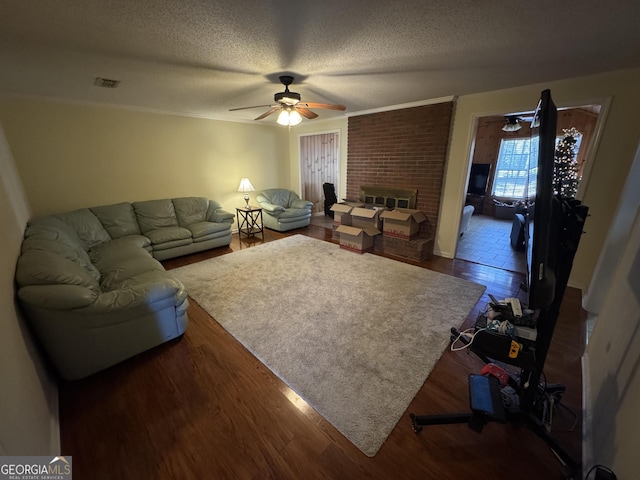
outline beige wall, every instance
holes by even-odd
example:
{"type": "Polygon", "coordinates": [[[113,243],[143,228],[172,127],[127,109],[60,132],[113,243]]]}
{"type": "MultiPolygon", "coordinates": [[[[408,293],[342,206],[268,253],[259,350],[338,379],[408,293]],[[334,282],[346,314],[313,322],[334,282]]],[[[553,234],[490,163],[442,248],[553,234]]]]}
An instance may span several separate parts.
{"type": "MultiPolygon", "coordinates": [[[[585,355],[586,426],[585,431],[586,444],[585,459],[586,465],[603,464],[613,469],[620,479],[637,478],[640,467],[640,447],[638,406],[640,402],[640,373],[638,368],[640,360],[640,211],[635,198],[631,204],[620,209],[618,215],[633,211],[632,215],[622,219],[631,226],[625,241],[618,243],[620,259],[609,278],[603,293],[604,298],[601,311],[593,331],[585,355]]],[[[632,182],[627,188],[636,189],[640,183],[640,153],[632,182]]]]}
{"type": "Polygon", "coordinates": [[[575,261],[570,281],[571,285],[585,290],[589,283],[635,152],[640,136],[640,123],[637,119],[637,114],[640,109],[640,69],[631,69],[573,79],[467,96],[458,97],[454,118],[439,225],[435,247],[436,253],[446,257],[453,257],[456,247],[458,226],[464,199],[476,117],[509,112],[530,111],[537,103],[541,90],[549,88],[555,103],[560,107],[611,101],[604,129],[583,190],[582,201],[590,207],[590,213],[575,261]]]}
{"type": "Polygon", "coordinates": [[[0,375],[2,382],[0,390],[0,455],[51,455],[60,454],[57,393],[56,385],[46,372],[15,302],[14,277],[16,262],[19,255],[23,232],[29,215],[29,210],[17,172],[2,130],[0,125],[0,243],[2,250],[0,257],[0,375]]]}
{"type": "Polygon", "coordinates": [[[0,101],[0,120],[4,122],[6,135],[34,215],[61,212],[83,207],[121,202],[184,196],[204,196],[219,201],[231,212],[243,203],[242,194],[236,191],[241,177],[249,177],[256,190],[273,187],[287,187],[290,183],[288,131],[265,124],[237,123],[150,113],[121,109],[12,98],[5,98],[0,101]]]}
{"type": "MultiPolygon", "coordinates": [[[[248,175],[256,188],[287,187],[299,192],[299,134],[339,130],[341,134],[341,180],[337,193],[340,198],[346,196],[347,119],[304,122],[290,131],[271,124],[247,124],[163,115],[111,108],[75,105],[23,99],[0,99],[0,116],[34,214],[42,214],[99,204],[187,195],[202,195],[218,200],[229,210],[242,203],[241,195],[235,191],[240,178],[248,175]]],[[[463,205],[476,118],[480,116],[530,110],[536,104],[542,89],[550,88],[557,106],[576,106],[587,103],[611,101],[604,129],[581,198],[590,208],[590,214],[576,259],[570,283],[585,290],[588,285],[640,135],[640,122],[635,121],[640,105],[640,68],[549,83],[461,97],[456,102],[435,250],[438,255],[454,257],[460,214],[463,205]]]]}

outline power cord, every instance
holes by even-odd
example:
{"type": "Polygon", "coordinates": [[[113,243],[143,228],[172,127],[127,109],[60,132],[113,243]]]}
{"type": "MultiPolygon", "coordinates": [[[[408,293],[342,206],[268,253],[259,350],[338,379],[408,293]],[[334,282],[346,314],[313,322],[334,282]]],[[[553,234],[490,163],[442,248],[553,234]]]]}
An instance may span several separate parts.
{"type": "Polygon", "coordinates": [[[595,475],[594,480],[617,480],[617,477],[613,471],[607,467],[599,464],[596,464],[589,470],[585,477],[585,480],[588,480],[591,473],[594,471],[596,472],[596,477],[595,475]]]}
{"type": "Polygon", "coordinates": [[[456,338],[451,343],[450,349],[452,352],[461,351],[471,346],[474,340],[476,335],[480,332],[486,330],[486,328],[482,328],[477,330],[474,328],[470,328],[460,332],[456,338]],[[468,343],[464,344],[458,348],[453,345],[459,341],[460,341],[463,336],[468,339],[468,343]]]}

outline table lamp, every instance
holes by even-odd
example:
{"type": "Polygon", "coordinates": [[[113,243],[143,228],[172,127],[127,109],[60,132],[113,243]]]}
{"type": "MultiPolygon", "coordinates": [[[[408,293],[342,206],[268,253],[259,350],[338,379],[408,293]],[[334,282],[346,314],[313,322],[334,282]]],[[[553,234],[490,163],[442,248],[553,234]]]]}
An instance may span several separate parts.
{"type": "Polygon", "coordinates": [[[242,178],[239,185],[238,190],[238,192],[240,192],[244,193],[244,197],[246,204],[246,209],[250,209],[249,202],[250,198],[248,192],[254,191],[255,190],[253,186],[248,178],[242,178]]]}

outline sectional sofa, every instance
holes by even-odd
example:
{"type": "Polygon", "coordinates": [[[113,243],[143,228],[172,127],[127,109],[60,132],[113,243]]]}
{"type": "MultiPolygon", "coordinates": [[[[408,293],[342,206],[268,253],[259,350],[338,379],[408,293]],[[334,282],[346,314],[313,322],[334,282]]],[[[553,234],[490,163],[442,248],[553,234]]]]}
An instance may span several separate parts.
{"type": "Polygon", "coordinates": [[[16,269],[17,296],[27,320],[61,377],[67,380],[75,380],[90,375],[183,334],[187,325],[187,293],[180,281],[167,272],[159,261],[178,256],[230,244],[234,215],[223,210],[218,202],[201,197],[185,197],[101,206],[37,218],[28,223],[16,269]]]}

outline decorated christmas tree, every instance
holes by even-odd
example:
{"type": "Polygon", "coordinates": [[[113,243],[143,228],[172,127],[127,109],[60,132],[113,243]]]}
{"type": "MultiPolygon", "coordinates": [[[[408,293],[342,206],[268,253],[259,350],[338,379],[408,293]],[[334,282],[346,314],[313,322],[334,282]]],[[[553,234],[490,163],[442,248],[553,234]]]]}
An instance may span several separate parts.
{"type": "Polygon", "coordinates": [[[578,165],[576,159],[575,147],[578,137],[582,135],[576,128],[572,127],[568,129],[563,129],[563,137],[557,145],[555,153],[554,182],[554,194],[559,195],[565,198],[575,198],[580,180],[578,173],[578,165]]]}

